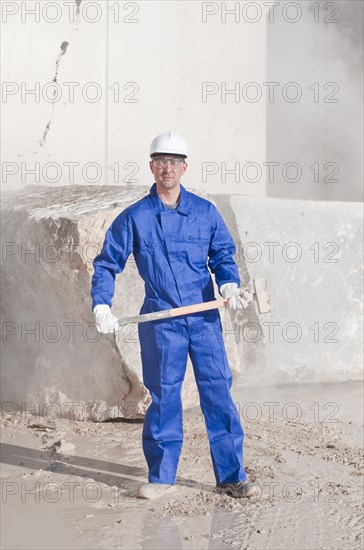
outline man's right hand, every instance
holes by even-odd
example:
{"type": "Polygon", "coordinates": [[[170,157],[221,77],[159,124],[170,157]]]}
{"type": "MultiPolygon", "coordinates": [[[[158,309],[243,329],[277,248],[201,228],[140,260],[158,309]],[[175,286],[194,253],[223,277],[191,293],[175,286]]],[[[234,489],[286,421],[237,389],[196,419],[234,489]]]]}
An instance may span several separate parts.
{"type": "Polygon", "coordinates": [[[115,332],[117,329],[117,323],[118,319],[112,314],[109,306],[105,304],[100,304],[95,306],[93,312],[95,316],[95,321],[98,332],[105,334],[115,332]]]}

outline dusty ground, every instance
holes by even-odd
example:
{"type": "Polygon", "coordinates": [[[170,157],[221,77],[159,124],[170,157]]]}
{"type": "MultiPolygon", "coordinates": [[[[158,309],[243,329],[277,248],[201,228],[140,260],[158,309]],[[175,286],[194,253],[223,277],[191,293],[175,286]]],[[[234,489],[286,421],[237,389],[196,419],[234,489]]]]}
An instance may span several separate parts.
{"type": "Polygon", "coordinates": [[[178,492],[154,501],[141,501],[135,498],[136,488],[145,481],[147,472],[141,448],[142,423],[110,422],[106,423],[78,422],[35,416],[21,412],[2,415],[2,498],[1,547],[5,549],[21,548],[82,549],[104,548],[151,549],[177,548],[192,549],[357,549],[362,548],[363,483],[362,478],[362,385],[357,382],[321,386],[313,385],[272,388],[235,388],[233,394],[241,416],[245,432],[245,465],[249,476],[259,482],[261,490],[260,498],[240,501],[214,492],[214,480],[203,420],[199,408],[185,412],[185,441],[179,467],[178,492]]]}

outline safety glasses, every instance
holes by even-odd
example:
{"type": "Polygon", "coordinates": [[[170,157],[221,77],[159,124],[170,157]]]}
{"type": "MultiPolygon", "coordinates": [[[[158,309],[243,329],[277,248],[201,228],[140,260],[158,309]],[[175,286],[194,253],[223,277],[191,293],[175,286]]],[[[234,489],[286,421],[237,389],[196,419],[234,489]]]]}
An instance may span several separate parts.
{"type": "Polygon", "coordinates": [[[154,165],[159,168],[165,168],[168,164],[169,163],[172,168],[178,167],[182,165],[185,161],[183,159],[175,158],[169,158],[159,157],[155,159],[153,159],[153,161],[154,165]]]}

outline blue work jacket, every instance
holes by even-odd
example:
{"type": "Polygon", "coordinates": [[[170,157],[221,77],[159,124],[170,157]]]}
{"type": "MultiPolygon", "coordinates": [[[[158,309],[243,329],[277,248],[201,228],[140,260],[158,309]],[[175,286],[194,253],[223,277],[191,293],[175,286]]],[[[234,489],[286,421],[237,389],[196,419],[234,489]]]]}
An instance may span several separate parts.
{"type": "Polygon", "coordinates": [[[235,282],[240,286],[238,268],[233,257],[235,250],[235,244],[219,212],[211,202],[188,191],[180,184],[180,200],[176,209],[169,210],[161,201],[154,182],[148,195],[128,207],[117,216],[107,231],[101,253],[94,259],[94,273],[92,279],[92,308],[99,304],[107,304],[111,307],[115,286],[115,276],[123,271],[129,255],[133,254],[138,271],[145,284],[145,298],[140,313],[144,313],[190,305],[215,299],[211,273],[213,273],[218,287],[227,282],[235,282]]]}

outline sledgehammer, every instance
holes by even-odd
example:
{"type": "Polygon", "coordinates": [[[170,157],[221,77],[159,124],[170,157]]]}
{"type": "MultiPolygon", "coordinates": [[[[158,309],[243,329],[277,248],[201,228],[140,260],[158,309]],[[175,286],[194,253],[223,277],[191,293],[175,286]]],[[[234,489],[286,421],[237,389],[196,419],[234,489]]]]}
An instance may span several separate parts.
{"type": "MultiPolygon", "coordinates": [[[[122,326],[134,323],[140,323],[159,320],[204,311],[225,307],[228,301],[227,299],[220,299],[207,302],[200,303],[192,305],[175,308],[144,314],[137,316],[129,317],[118,319],[118,326],[122,326]]],[[[264,278],[253,279],[253,300],[257,302],[259,313],[262,314],[267,313],[271,311],[271,302],[269,293],[267,287],[267,280],[264,278]]]]}

